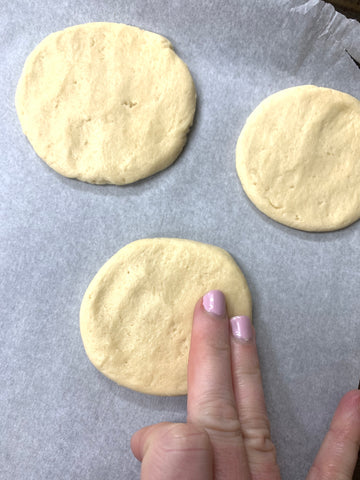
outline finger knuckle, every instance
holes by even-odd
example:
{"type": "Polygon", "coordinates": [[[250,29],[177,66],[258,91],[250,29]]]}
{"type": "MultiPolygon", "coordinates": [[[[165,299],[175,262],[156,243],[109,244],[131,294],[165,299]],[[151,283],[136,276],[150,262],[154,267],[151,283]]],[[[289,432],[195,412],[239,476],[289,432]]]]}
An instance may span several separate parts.
{"type": "Polygon", "coordinates": [[[224,398],[220,395],[215,394],[210,396],[212,397],[205,400],[207,401],[202,402],[197,405],[195,419],[196,417],[196,423],[202,425],[204,428],[219,432],[226,432],[230,434],[240,434],[241,428],[236,407],[233,403],[224,398]]]}
{"type": "Polygon", "coordinates": [[[205,430],[194,425],[190,424],[173,424],[165,433],[163,436],[158,439],[159,447],[165,452],[176,452],[207,450],[211,449],[209,438],[205,430]]]}
{"type": "Polygon", "coordinates": [[[261,376],[260,365],[258,361],[254,361],[254,363],[245,366],[242,364],[237,365],[237,366],[234,371],[234,375],[237,380],[241,383],[243,383],[245,379],[249,377],[253,377],[258,380],[260,384],[261,382],[261,376]]]}
{"type": "Polygon", "coordinates": [[[217,436],[229,437],[229,438],[233,437],[240,438],[242,437],[241,431],[241,427],[239,421],[234,419],[235,420],[226,419],[225,421],[222,417],[211,416],[204,421],[204,427],[212,436],[216,435],[217,436]]]}
{"type": "Polygon", "coordinates": [[[266,454],[276,461],[276,451],[275,446],[271,439],[270,429],[270,425],[268,420],[266,416],[262,416],[257,419],[253,419],[248,425],[242,423],[242,428],[244,440],[246,444],[247,448],[254,452],[266,454]]]}
{"type": "Polygon", "coordinates": [[[224,357],[226,358],[230,356],[230,345],[222,340],[221,338],[215,337],[216,338],[209,339],[209,346],[213,352],[213,354],[217,356],[218,357],[224,357]]]}
{"type": "Polygon", "coordinates": [[[275,446],[272,441],[270,437],[266,434],[257,432],[257,434],[250,438],[245,439],[245,443],[247,444],[247,448],[251,449],[257,453],[266,454],[276,460],[276,451],[275,446]]]}
{"type": "Polygon", "coordinates": [[[328,463],[325,467],[314,463],[311,467],[309,471],[307,479],[310,480],[330,480],[336,478],[336,480],[346,480],[349,478],[346,473],[339,471],[335,464],[328,463]]]}
{"type": "Polygon", "coordinates": [[[345,424],[339,427],[330,426],[329,431],[329,435],[331,438],[334,445],[337,445],[337,451],[342,451],[350,447],[354,447],[354,451],[358,446],[359,440],[354,438],[353,428],[351,424],[345,424]]]}

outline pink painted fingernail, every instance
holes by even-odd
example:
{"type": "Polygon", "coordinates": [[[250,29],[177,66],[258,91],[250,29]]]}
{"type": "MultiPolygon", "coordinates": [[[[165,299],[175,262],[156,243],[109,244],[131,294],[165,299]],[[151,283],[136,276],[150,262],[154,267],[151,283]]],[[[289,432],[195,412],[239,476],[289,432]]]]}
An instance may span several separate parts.
{"type": "Polygon", "coordinates": [[[223,317],[226,313],[226,303],[224,294],[219,290],[212,290],[203,296],[203,306],[206,311],[215,315],[223,317]]]}
{"type": "Polygon", "coordinates": [[[230,319],[231,330],[234,337],[245,342],[249,342],[252,340],[253,336],[252,324],[250,318],[246,316],[235,316],[230,319]]]}

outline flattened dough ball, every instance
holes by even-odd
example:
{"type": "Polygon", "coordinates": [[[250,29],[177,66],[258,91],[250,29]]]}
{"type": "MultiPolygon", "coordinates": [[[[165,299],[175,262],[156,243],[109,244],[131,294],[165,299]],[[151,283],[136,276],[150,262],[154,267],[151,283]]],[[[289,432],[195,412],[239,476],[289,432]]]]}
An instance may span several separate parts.
{"type": "Polygon", "coordinates": [[[217,247],[189,240],[160,238],[138,240],[127,245],[116,253],[97,273],[85,293],[80,312],[80,330],[86,352],[91,362],[105,375],[119,384],[141,392],[160,395],[178,395],[187,393],[187,366],[192,324],[193,311],[197,300],[209,290],[220,289],[225,293],[229,315],[242,314],[251,316],[251,297],[245,278],[233,258],[225,251],[217,247]]]}
{"type": "Polygon", "coordinates": [[[53,169],[65,176],[96,184],[127,184],[156,173],[173,163],[185,145],[187,133],[193,121],[196,102],[196,94],[192,78],[186,65],[175,53],[170,42],[160,35],[122,24],[110,23],[90,23],[72,27],[49,35],[35,48],[26,61],[16,92],[16,107],[23,130],[38,155],[53,169]]]}
{"type": "Polygon", "coordinates": [[[251,201],[265,214],[279,222],[297,229],[309,231],[328,231],[343,228],[360,218],[360,102],[350,95],[331,89],[306,85],[279,91],[264,100],[249,117],[239,137],[236,154],[237,171],[244,189],[251,201]]]}

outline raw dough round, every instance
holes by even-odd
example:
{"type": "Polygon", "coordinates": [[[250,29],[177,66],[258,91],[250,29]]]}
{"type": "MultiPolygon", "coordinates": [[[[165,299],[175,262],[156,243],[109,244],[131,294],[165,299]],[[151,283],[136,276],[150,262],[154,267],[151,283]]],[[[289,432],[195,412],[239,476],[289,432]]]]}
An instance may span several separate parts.
{"type": "Polygon", "coordinates": [[[174,52],[171,43],[164,37],[135,27],[113,23],[92,23],[75,26],[49,35],[35,48],[26,61],[16,94],[16,107],[23,130],[38,155],[53,169],[65,176],[96,184],[110,183],[117,184],[131,183],[160,171],[173,163],[185,145],[187,133],[192,123],[196,104],[196,93],[191,76],[186,65],[174,52]]]}
{"type": "Polygon", "coordinates": [[[305,85],[280,91],[264,100],[249,117],[242,131],[237,144],[236,161],[237,171],[244,189],[251,201],[265,214],[279,222],[294,228],[309,231],[328,231],[342,228],[347,226],[360,218],[360,102],[350,95],[331,89],[305,85]]]}
{"type": "Polygon", "coordinates": [[[209,290],[220,289],[225,293],[229,315],[242,314],[251,316],[251,297],[245,278],[233,258],[221,248],[189,240],[160,238],[138,240],[125,246],[102,267],[90,284],[84,296],[80,313],[80,329],[86,352],[91,362],[105,375],[119,384],[141,392],[160,395],[178,395],[187,393],[187,365],[194,306],[199,298],[209,290]]]}

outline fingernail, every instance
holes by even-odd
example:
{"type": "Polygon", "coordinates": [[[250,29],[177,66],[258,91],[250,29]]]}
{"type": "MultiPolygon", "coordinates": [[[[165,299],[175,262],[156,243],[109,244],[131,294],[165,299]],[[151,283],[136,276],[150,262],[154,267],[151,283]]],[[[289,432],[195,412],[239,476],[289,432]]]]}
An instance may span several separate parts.
{"type": "Polygon", "coordinates": [[[215,315],[220,316],[225,316],[226,310],[226,303],[224,294],[219,290],[212,290],[203,296],[203,306],[206,311],[215,315]]]}
{"type": "Polygon", "coordinates": [[[230,319],[231,330],[234,337],[245,342],[249,342],[252,340],[253,336],[252,324],[250,318],[246,316],[235,316],[230,319]]]}

